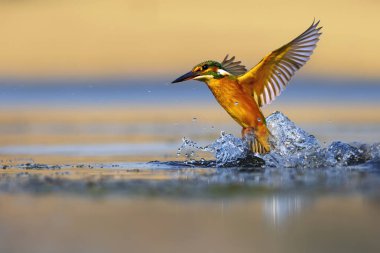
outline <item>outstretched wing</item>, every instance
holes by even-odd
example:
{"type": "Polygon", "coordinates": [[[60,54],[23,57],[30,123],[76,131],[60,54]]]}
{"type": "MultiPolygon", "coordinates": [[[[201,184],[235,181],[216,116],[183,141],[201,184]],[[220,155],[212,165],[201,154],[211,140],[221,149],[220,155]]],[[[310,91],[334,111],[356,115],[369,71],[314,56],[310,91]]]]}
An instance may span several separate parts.
{"type": "Polygon", "coordinates": [[[254,67],[246,73],[238,78],[239,83],[242,85],[244,90],[252,95],[260,107],[266,104],[269,104],[281,93],[297,70],[301,68],[308,61],[314,50],[321,34],[319,31],[323,27],[318,27],[319,21],[313,23],[307,30],[292,41],[267,55],[254,67]]]}

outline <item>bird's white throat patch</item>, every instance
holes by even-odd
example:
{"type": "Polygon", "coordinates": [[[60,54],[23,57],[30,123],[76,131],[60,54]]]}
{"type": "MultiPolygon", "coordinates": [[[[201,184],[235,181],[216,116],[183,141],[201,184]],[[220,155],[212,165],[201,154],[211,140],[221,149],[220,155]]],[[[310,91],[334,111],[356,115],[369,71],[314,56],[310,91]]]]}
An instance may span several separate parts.
{"type": "Polygon", "coordinates": [[[229,75],[227,76],[229,76],[232,74],[222,69],[218,69],[217,73],[218,71],[218,74],[225,76],[229,75]]]}

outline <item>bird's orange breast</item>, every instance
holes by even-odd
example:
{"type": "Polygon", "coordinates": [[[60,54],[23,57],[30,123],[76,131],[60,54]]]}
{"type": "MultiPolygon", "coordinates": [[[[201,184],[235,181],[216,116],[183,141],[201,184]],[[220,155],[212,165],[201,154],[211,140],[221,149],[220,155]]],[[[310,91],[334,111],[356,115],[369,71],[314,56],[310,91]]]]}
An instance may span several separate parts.
{"type": "Polygon", "coordinates": [[[265,121],[265,120],[258,106],[254,100],[250,95],[245,93],[240,85],[235,78],[229,76],[219,79],[214,79],[210,80],[207,84],[209,88],[212,92],[218,102],[229,114],[235,121],[243,127],[255,127],[265,121]]]}

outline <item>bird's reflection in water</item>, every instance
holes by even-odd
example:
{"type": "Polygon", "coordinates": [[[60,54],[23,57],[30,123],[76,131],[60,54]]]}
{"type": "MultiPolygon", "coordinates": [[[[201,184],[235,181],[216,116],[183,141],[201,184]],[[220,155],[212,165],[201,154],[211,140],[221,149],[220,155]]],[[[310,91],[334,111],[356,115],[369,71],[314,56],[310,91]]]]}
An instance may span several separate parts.
{"type": "Polygon", "coordinates": [[[296,215],[301,213],[304,209],[312,204],[312,199],[304,197],[300,195],[274,195],[264,199],[263,208],[264,214],[267,220],[271,223],[276,227],[282,224],[289,218],[296,215]]]}

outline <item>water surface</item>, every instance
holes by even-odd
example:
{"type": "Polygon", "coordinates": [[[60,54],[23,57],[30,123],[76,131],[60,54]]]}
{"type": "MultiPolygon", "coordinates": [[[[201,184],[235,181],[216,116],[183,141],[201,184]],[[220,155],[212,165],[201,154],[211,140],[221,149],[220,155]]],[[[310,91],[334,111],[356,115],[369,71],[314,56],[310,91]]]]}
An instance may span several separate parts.
{"type": "MultiPolygon", "coordinates": [[[[0,252],[9,252],[168,252],[380,252],[380,244],[377,238],[380,231],[380,164],[376,159],[358,165],[315,168],[272,168],[252,167],[216,168],[213,155],[206,152],[196,152],[191,158],[199,162],[185,162],[189,157],[176,155],[184,136],[203,146],[211,143],[220,136],[222,130],[239,137],[240,129],[216,103],[207,88],[196,82],[177,86],[168,85],[166,79],[153,82],[114,79],[110,80],[49,80],[25,81],[3,80],[0,86],[0,161],[0,252]]],[[[300,126],[317,137],[324,148],[332,141],[375,143],[380,141],[379,88],[376,81],[341,80],[297,79],[276,102],[265,109],[266,115],[275,110],[281,110],[300,126]]]]}

